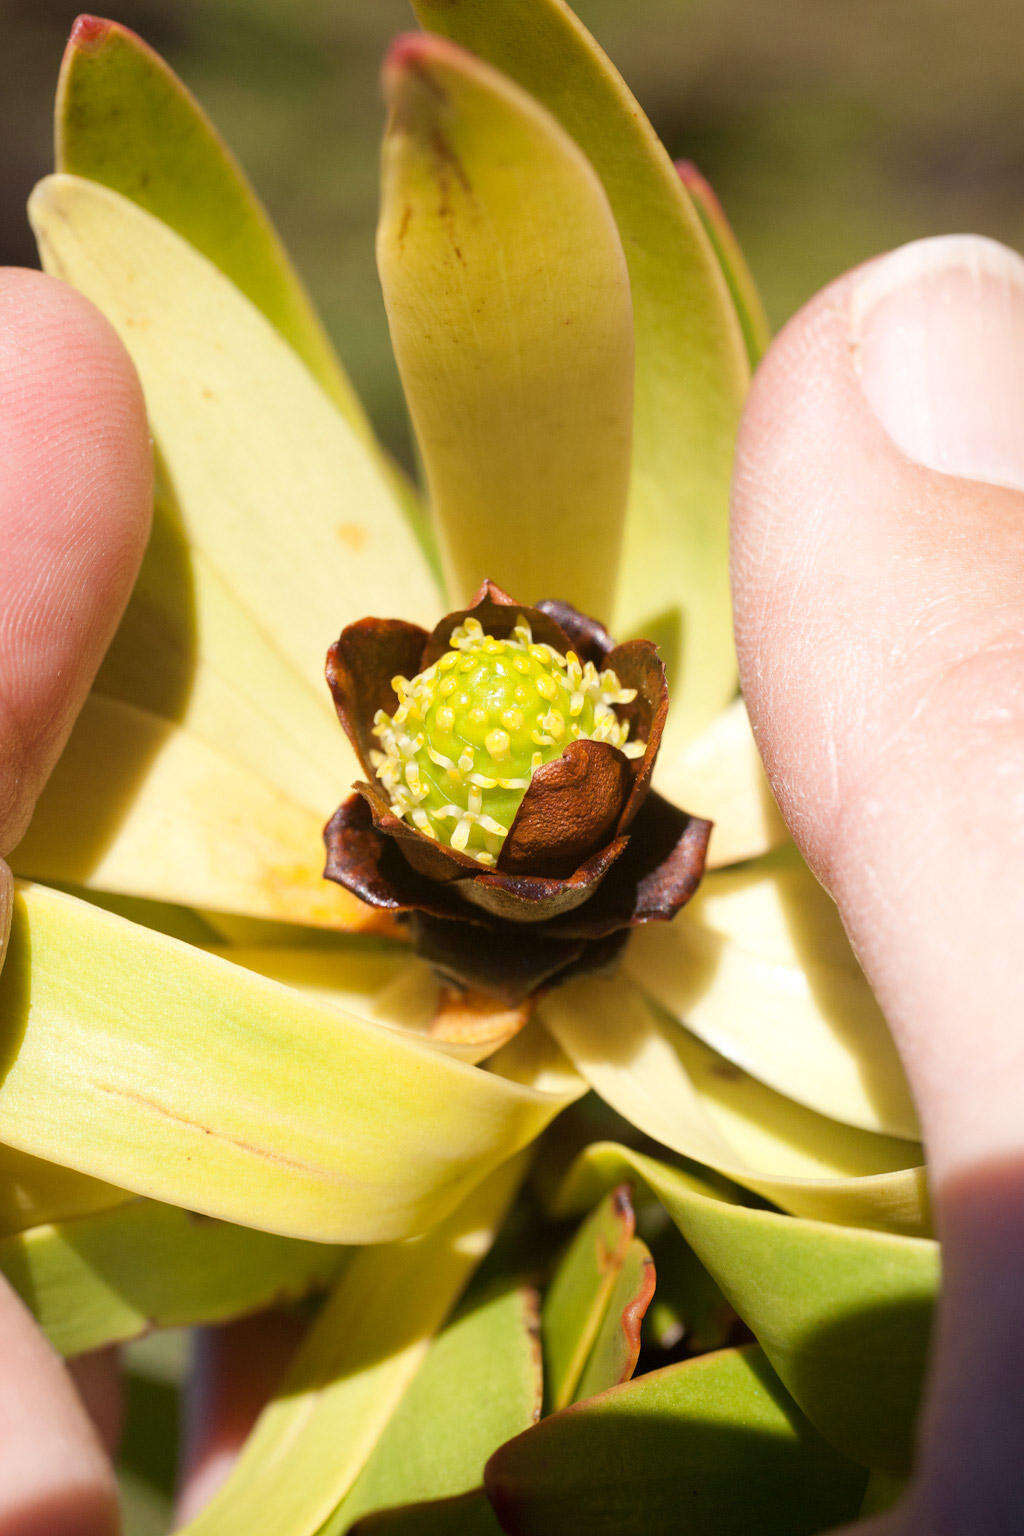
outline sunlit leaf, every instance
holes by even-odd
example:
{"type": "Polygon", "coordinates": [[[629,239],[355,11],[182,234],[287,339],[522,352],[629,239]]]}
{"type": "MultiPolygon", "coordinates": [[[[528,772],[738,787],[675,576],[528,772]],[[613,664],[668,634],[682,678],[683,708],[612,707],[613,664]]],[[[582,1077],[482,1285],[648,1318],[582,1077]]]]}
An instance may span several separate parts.
{"type": "Polygon", "coordinates": [[[362,1250],[353,1256],[272,1401],[262,1413],[228,1479],[209,1505],[185,1528],[190,1536],[312,1536],[354,1485],[427,1354],[429,1344],[489,1246],[519,1182],[523,1167],[518,1159],[493,1173],[455,1212],[425,1236],[404,1244],[362,1250]]]}
{"type": "Polygon", "coordinates": [[[199,550],[190,547],[167,487],[159,487],[151,538],[129,604],[97,678],[94,691],[135,706],[186,729],[229,758],[237,760],[324,819],[359,772],[355,757],[321,689],[314,691],[199,550]]]}
{"type": "Polygon", "coordinates": [[[520,1030],[530,1009],[511,1009],[482,996],[464,994],[458,1002],[446,999],[447,991],[435,970],[426,962],[410,957],[406,945],[355,948],[340,944],[332,948],[226,946],[216,951],[232,962],[354,1012],[386,1028],[409,1034],[459,1059],[475,1063],[492,1055],[520,1030]]]}
{"type": "MultiPolygon", "coordinates": [[[[613,631],[620,639],[637,632],[660,642],[674,683],[674,702],[664,749],[670,758],[726,705],[736,688],[736,670],[729,605],[727,505],[735,434],[749,370],[742,333],[722,271],[696,210],[645,116],[614,67],[562,0],[412,0],[421,24],[458,42],[509,75],[549,110],[586,154],[605,187],[629,263],[636,337],[636,383],[631,500],[613,631]]],[[[581,497],[576,526],[585,528],[586,500],[581,497]]]]}
{"type": "Polygon", "coordinates": [[[372,1242],[419,1232],[444,1215],[487,1171],[531,1141],[569,1097],[537,1091],[453,1060],[444,1054],[197,950],[44,887],[24,886],[19,893],[9,955],[0,982],[1,1125],[3,1142],[148,1196],[265,1230],[327,1242],[372,1242]]]}
{"type": "Polygon", "coordinates": [[[554,1208],[564,1214],[589,1209],[600,1194],[627,1177],[639,1177],[660,1200],[741,1318],[751,1329],[788,1390],[821,1433],[844,1454],[865,1465],[903,1474],[909,1468],[939,1274],[939,1249],[934,1241],[822,1223],[739,1206],[709,1194],[706,1184],[685,1172],[625,1147],[605,1143],[588,1148],[563,1183],[554,1208]]]}
{"type": "Polygon", "coordinates": [[[569,983],[543,1000],[540,1015],[576,1067],[603,1099],[639,1129],[674,1151],[709,1166],[793,1212],[826,1220],[907,1232],[921,1232],[926,1226],[926,1191],[919,1147],[914,1143],[870,1134],[821,1117],[761,1084],[654,1009],[626,978],[591,977],[569,983]]]}
{"type": "MultiPolygon", "coordinates": [[[[73,29],[61,69],[56,102],[56,169],[109,186],[160,219],[216,265],[290,343],[356,432],[374,447],[370,423],[274,227],[236,160],[186,86],[145,42],[119,23],[81,16],[73,29]]],[[[394,465],[382,457],[382,465],[405,512],[432,560],[432,542],[415,488],[394,465]]]]}
{"type": "Polygon", "coordinates": [[[0,1239],[0,1270],[20,1295],[55,1348],[67,1357],[132,1338],[154,1328],[221,1322],[327,1285],[347,1259],[347,1250],[277,1236],[213,1220],[167,1205],[135,1199],[119,1207],[40,1226],[0,1239]]]}
{"type": "MultiPolygon", "coordinates": [[[[649,1287],[638,1274],[650,1260],[646,1247],[635,1238],[635,1219],[628,1186],[620,1186],[601,1201],[577,1232],[552,1277],[546,1293],[541,1317],[546,1383],[546,1401],[550,1409],[560,1409],[591,1392],[581,1389],[619,1282],[628,1264],[627,1284],[649,1300],[649,1287]]],[[[591,1375],[597,1376],[612,1345],[603,1339],[601,1358],[591,1375]]],[[[599,1390],[624,1377],[615,1376],[590,1389],[599,1390]]],[[[638,1347],[642,1308],[636,1318],[635,1339],[638,1347]]],[[[636,1354],[625,1376],[636,1362],[636,1354]]]]}
{"type": "Polygon", "coordinates": [[[202,738],[133,706],[93,693],[88,697],[66,748],[40,799],[27,834],[11,859],[18,874],[165,901],[174,901],[327,927],[366,929],[376,926],[373,911],[323,877],[322,818],[240,762],[207,745],[202,738]]]}
{"type": "Polygon", "coordinates": [[[394,349],[417,434],[454,600],[465,601],[488,575],[526,603],[557,595],[588,611],[608,612],[613,590],[628,486],[633,389],[633,342],[627,269],[615,224],[600,184],[580,152],[549,115],[504,77],[440,40],[410,38],[395,45],[384,74],[388,108],[378,260],[394,349]]]}
{"type": "Polygon", "coordinates": [[[761,299],[738,242],[719,199],[706,179],[691,161],[677,161],[676,168],[698,212],[720,263],[741,324],[751,367],[756,367],[767,348],[770,338],[770,329],[761,299]]]}
{"type": "Polygon", "coordinates": [[[742,1536],[808,1536],[858,1513],[866,1472],[840,1456],[818,1436],[777,1380],[759,1349],[749,1348],[712,1354],[647,1374],[547,1419],[502,1447],[489,1462],[485,1485],[505,1528],[522,1536],[561,1536],[572,1529],[594,1536],[742,1536]]]}
{"type": "MultiPolygon", "coordinates": [[[[153,551],[124,636],[117,642],[102,686],[166,719],[182,719],[210,744],[276,780],[324,821],[354,775],[355,763],[333,718],[322,675],[324,650],[343,624],[366,613],[398,610],[432,623],[438,607],[433,582],[375,459],[329,403],[302,364],[257,311],[209,262],[157,220],[109,189],[74,177],[56,176],[39,185],[30,208],[46,265],[85,291],[119,328],[141,376],[158,455],[162,490],[153,551]]],[[[207,823],[199,837],[207,865],[216,864],[232,831],[232,796],[222,795],[225,829],[207,823]]],[[[122,863],[123,890],[149,895],[147,872],[122,863]]],[[[293,860],[319,859],[319,832],[295,844],[293,860]]],[[[270,916],[256,880],[239,910],[270,916]]],[[[189,904],[218,906],[192,891],[160,889],[155,894],[189,904]]],[[[74,851],[74,825],[68,829],[69,858],[74,851]]]]}
{"type": "Polygon", "coordinates": [[[397,608],[403,617],[434,622],[437,596],[424,562],[371,455],[269,324],[222,274],[166,226],[111,190],[73,176],[56,175],[38,184],[29,211],[46,266],[85,292],[118,328],[139,372],[163,472],[189,542],[197,546],[317,694],[321,695],[324,645],[350,618],[397,608]]]}
{"type": "Polygon", "coordinates": [[[542,1386],[535,1294],[528,1289],[506,1286],[479,1295],[475,1287],[455,1317],[436,1338],[350,1492],[325,1525],[320,1536],[344,1536],[362,1516],[409,1503],[459,1496],[479,1486],[487,1459],[498,1446],[536,1421],[540,1411],[542,1386]]]}
{"type": "Polygon", "coordinates": [[[742,699],[737,699],[691,742],[678,751],[674,742],[663,745],[655,768],[654,785],[659,792],[679,806],[714,822],[708,853],[707,868],[714,869],[761,856],[787,840],[789,834],[770,789],[742,699]]]}
{"type": "Polygon", "coordinates": [[[82,16],[73,29],[61,69],[56,102],[56,169],[109,186],[163,221],[214,263],[287,339],[353,425],[368,438],[367,419],[271,223],[238,164],[192,95],[166,64],[142,39],[116,22],[82,16]]]}
{"type": "Polygon", "coordinates": [[[917,1119],[904,1073],[885,1020],[852,952],[831,900],[793,851],[747,869],[710,874],[681,920],[669,925],[650,925],[635,935],[625,962],[629,971],[652,997],[723,1056],[770,1086],[829,1117],[869,1130],[905,1137],[917,1136],[917,1119]]]}

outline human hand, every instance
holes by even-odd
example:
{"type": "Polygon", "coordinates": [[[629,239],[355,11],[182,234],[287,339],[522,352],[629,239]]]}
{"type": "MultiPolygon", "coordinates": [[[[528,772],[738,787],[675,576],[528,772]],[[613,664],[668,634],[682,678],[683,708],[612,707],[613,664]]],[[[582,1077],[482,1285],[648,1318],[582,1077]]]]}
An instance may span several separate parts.
{"type": "Polygon", "coordinates": [[[870,1529],[877,1536],[1012,1536],[1024,1522],[1024,747],[1024,260],[989,241],[954,237],[917,243],[849,274],[820,294],[780,335],[755,380],[739,441],[733,508],[733,574],[738,648],[744,692],[777,797],[802,851],[834,899],[896,1038],[921,1114],[944,1265],[944,1292],[915,1482],[906,1503],[870,1529]]]}
{"type": "MultiPolygon", "coordinates": [[[[0,956],[9,922],[11,877],[3,858],[22,836],[46,777],[55,764],[125,605],[146,542],[151,495],[150,449],[140,388],[126,354],[108,323],[76,291],[32,271],[4,270],[0,276],[0,956]]],[[[0,1279],[0,1536],[108,1536],[118,1528],[116,1486],[97,1425],[111,1435],[118,1414],[115,1363],[107,1354],[74,1367],[82,1396],[14,1293],[0,1279]]]]}

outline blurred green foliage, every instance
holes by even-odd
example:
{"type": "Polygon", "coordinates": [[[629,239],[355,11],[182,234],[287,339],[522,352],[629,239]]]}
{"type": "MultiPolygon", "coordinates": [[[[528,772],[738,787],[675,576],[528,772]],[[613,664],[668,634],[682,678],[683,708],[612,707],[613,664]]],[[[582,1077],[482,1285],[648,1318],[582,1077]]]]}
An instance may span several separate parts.
{"type": "MultiPolygon", "coordinates": [[[[827,279],[878,251],[919,235],[970,228],[1024,247],[1024,122],[1019,111],[1018,0],[760,0],[578,0],[576,9],[612,54],[674,155],[692,157],[715,185],[737,230],[776,326],[827,279]]],[[[359,388],[386,439],[408,458],[406,429],[373,263],[372,237],[377,195],[377,142],[383,117],[376,75],[389,38],[412,23],[405,0],[122,0],[111,13],[146,36],[194,88],[248,169],[285,235],[359,388]]],[[[34,262],[23,210],[28,189],[51,164],[49,115],[61,48],[77,9],[74,0],[3,0],[3,154],[0,158],[0,261],[34,262]]]]}

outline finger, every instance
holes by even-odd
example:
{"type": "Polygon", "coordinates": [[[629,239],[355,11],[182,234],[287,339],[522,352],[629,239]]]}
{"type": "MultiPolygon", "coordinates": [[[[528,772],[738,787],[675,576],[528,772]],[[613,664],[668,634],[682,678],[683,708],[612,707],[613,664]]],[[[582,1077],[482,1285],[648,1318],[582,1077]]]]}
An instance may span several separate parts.
{"type": "Polygon", "coordinates": [[[0,657],[0,854],[10,851],[24,832],[36,798],[61,749],[125,605],[147,537],[151,490],[150,452],[141,391],[126,352],[105,319],[76,291],[35,271],[0,271],[0,657]]]}
{"type": "Polygon", "coordinates": [[[116,1483],[95,1428],[78,1397],[66,1370],[38,1331],[30,1315],[4,1281],[0,1280],[0,1338],[4,1363],[0,1375],[0,1536],[113,1536],[118,1527],[116,1483]]]}
{"type": "Polygon", "coordinates": [[[211,1498],[225,1480],[252,1427],[287,1368],[305,1330],[301,1318],[291,1311],[266,1312],[219,1328],[200,1330],[195,1339],[194,1362],[186,1400],[183,1466],[176,1515],[179,1524],[191,1519],[211,1498]]]}
{"type": "Polygon", "coordinates": [[[1014,957],[1024,921],[1024,495],[1008,486],[1024,486],[1024,262],[989,242],[965,239],[923,242],[854,273],[827,290],[782,334],[755,385],[740,441],[734,512],[734,579],[740,668],[756,731],[785,812],[812,863],[836,895],[907,1057],[938,1173],[1017,1148],[1024,1137],[1020,1090],[1024,1035],[1005,1021],[1021,1017],[1022,973],[1014,957]]]}
{"type": "Polygon", "coordinates": [[[944,1301],[923,1467],[930,1530],[1011,1531],[1024,1497],[1024,1292],[1018,1279],[1024,1254],[1024,880],[1024,261],[990,242],[957,237],[910,246],[845,277],[818,297],[782,334],[757,377],[740,438],[733,515],[734,590],[741,675],[751,715],[780,803],[806,855],[834,896],[901,1049],[921,1113],[944,1252],[944,1301]]]}

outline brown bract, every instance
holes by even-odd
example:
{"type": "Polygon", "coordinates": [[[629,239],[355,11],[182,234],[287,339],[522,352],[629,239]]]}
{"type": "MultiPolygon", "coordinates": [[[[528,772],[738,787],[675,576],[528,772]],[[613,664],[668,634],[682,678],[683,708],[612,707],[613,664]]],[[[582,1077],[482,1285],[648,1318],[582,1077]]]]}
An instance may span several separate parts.
{"type": "Polygon", "coordinates": [[[649,789],[669,705],[664,669],[655,647],[643,639],[616,646],[601,625],[562,602],[520,605],[487,580],[469,608],[447,615],[431,633],[399,620],[364,619],[346,628],[328,653],[327,676],[339,717],[366,775],[325,827],[326,875],[371,905],[396,913],[415,913],[418,946],[447,976],[516,1001],[565,970],[604,958],[611,936],[637,923],[670,918],[692,895],[702,874],[711,824],[682,812],[649,789]],[[493,869],[430,838],[397,816],[374,774],[372,725],[378,709],[393,715],[399,703],[390,682],[397,673],[412,678],[445,654],[453,630],[471,615],[496,638],[509,637],[521,613],[529,621],[535,640],[614,670],[623,686],[637,691],[632,704],[616,707],[646,751],[633,761],[611,744],[579,739],[534,774],[493,869]]]}

